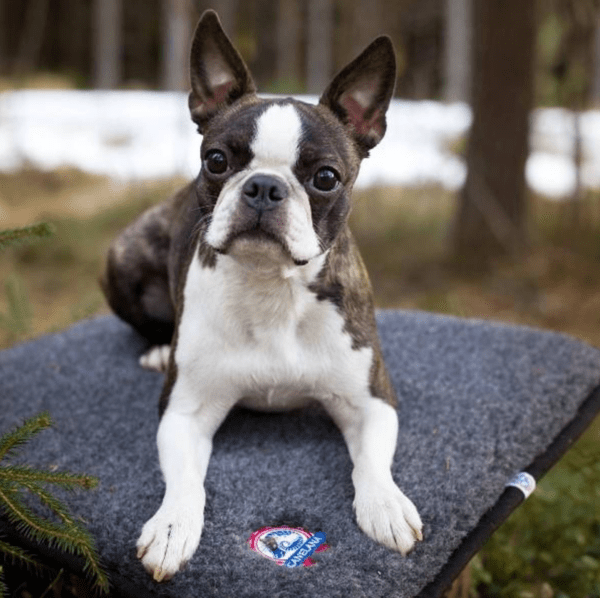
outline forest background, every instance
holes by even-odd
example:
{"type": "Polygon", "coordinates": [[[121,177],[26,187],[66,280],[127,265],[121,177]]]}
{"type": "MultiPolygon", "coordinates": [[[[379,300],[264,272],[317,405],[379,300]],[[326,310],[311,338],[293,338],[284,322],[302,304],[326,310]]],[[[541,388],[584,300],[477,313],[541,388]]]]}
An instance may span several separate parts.
{"type": "MultiPolygon", "coordinates": [[[[600,109],[600,5],[595,0],[277,0],[0,0],[0,104],[18,89],[186,91],[189,42],[196,19],[206,7],[217,8],[224,26],[249,65],[261,91],[276,93],[319,93],[333,74],[380,32],[390,34],[396,46],[399,68],[395,97],[415,102],[463,103],[471,108],[472,128],[447,148],[465,162],[468,176],[459,190],[438,185],[364,188],[357,192],[351,221],[372,277],[378,306],[423,310],[523,324],[565,332],[600,347],[600,189],[586,183],[583,170],[588,157],[583,117],[600,109]],[[525,165],[531,146],[531,113],[540,107],[560,107],[572,121],[567,142],[574,183],[559,197],[547,197],[526,186],[525,165]]],[[[1,255],[0,343],[3,347],[67,327],[79,319],[109,312],[96,283],[109,241],[142,210],[165,197],[183,182],[181,178],[118,180],[75,169],[69,163],[50,171],[23,160],[18,167],[0,171],[0,229],[44,220],[54,224],[53,238],[9,249],[1,255]]],[[[600,596],[600,420],[596,423],[474,560],[454,589],[455,596],[600,596]]],[[[35,595],[36,584],[16,574],[15,596],[35,595]]],[[[78,596],[73,583],[61,590],[78,596]]],[[[0,129],[9,126],[0,108],[0,129]]]]}

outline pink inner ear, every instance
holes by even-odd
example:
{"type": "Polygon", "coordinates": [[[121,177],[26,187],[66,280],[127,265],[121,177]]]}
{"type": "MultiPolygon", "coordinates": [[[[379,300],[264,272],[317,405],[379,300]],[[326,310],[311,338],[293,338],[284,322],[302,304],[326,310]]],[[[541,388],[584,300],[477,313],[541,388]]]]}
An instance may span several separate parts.
{"type": "Polygon", "coordinates": [[[230,80],[226,82],[216,86],[213,89],[213,97],[210,99],[218,105],[223,103],[227,101],[229,97],[231,89],[235,86],[235,80],[230,80]]]}
{"type": "Polygon", "coordinates": [[[357,134],[364,135],[370,135],[374,134],[378,137],[382,137],[384,133],[383,122],[383,115],[380,109],[376,108],[370,118],[366,118],[367,109],[351,95],[347,95],[341,98],[340,103],[346,111],[348,120],[355,130],[357,134]]]}
{"type": "Polygon", "coordinates": [[[235,86],[235,81],[230,80],[212,88],[212,97],[195,98],[196,100],[191,108],[195,109],[202,107],[203,112],[209,112],[215,109],[222,104],[227,102],[231,89],[235,86]]]}

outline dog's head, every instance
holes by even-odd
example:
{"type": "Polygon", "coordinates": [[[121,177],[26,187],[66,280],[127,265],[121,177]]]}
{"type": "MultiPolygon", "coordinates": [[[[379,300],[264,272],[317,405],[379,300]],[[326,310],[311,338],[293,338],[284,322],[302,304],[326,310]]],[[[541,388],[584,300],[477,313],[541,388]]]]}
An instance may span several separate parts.
{"type": "Polygon", "coordinates": [[[206,11],[197,26],[191,50],[191,74],[192,90],[189,97],[191,115],[203,137],[201,149],[202,168],[197,183],[199,198],[213,212],[203,240],[219,252],[237,256],[252,254],[271,260],[304,264],[327,251],[346,222],[350,207],[350,195],[361,161],[382,138],[386,128],[385,114],[392,96],[395,80],[395,58],[390,38],[383,36],[378,38],[332,80],[316,106],[290,99],[270,100],[258,99],[252,78],[242,59],[222,29],[215,11],[206,11]]]}

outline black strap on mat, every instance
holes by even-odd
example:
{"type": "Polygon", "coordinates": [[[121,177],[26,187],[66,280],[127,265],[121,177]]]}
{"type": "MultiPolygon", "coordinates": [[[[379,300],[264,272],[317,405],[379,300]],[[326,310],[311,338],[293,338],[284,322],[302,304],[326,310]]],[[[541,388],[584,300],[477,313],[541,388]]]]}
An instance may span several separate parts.
{"type": "MultiPolygon", "coordinates": [[[[450,558],[434,580],[421,591],[416,598],[438,598],[451,587],[453,582],[490,537],[525,499],[523,492],[515,487],[508,486],[500,497],[495,505],[485,513],[477,525],[466,537],[450,558]]],[[[590,395],[581,405],[576,416],[561,432],[554,440],[545,452],[536,457],[525,471],[534,477],[537,482],[555,465],[589,426],[593,420],[600,412],[600,385],[590,395]]]]}

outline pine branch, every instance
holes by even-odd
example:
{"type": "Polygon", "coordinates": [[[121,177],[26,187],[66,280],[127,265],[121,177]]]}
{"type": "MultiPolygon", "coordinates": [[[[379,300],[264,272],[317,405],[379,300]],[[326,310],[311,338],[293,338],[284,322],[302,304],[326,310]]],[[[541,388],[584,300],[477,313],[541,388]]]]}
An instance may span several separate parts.
{"type": "Polygon", "coordinates": [[[64,529],[70,534],[71,531],[70,526],[75,526],[76,524],[68,512],[67,508],[57,499],[39,485],[31,482],[20,482],[22,486],[39,499],[41,503],[47,506],[65,525],[64,529]]]}
{"type": "Polygon", "coordinates": [[[93,541],[90,543],[80,545],[80,553],[84,558],[84,565],[83,570],[85,574],[93,578],[96,587],[104,593],[108,593],[110,586],[108,577],[102,568],[97,557],[93,541]]]}
{"type": "Polygon", "coordinates": [[[68,473],[35,470],[28,467],[6,466],[0,468],[0,481],[5,480],[23,484],[32,483],[48,483],[64,487],[68,489],[73,490],[77,487],[84,489],[92,489],[96,487],[98,482],[97,479],[87,475],[79,475],[68,473]]]}
{"type": "Polygon", "coordinates": [[[98,586],[107,591],[108,591],[108,580],[105,574],[102,570],[97,556],[95,550],[95,541],[87,529],[72,519],[64,505],[49,493],[36,484],[24,483],[25,487],[39,498],[41,502],[51,509],[63,522],[59,529],[65,530],[68,536],[69,544],[61,545],[60,548],[64,551],[78,554],[84,558],[84,571],[94,577],[98,586]]]}
{"type": "Polygon", "coordinates": [[[29,441],[33,436],[42,430],[52,426],[52,420],[47,412],[43,412],[25,421],[24,424],[5,434],[0,439],[0,461],[9,455],[13,455],[17,448],[29,441]]]}
{"type": "Polygon", "coordinates": [[[19,228],[0,231],[0,251],[1,251],[10,246],[36,239],[46,238],[52,235],[55,229],[54,226],[48,223],[39,223],[33,225],[19,228]]]}
{"type": "MultiPolygon", "coordinates": [[[[94,578],[95,586],[104,593],[108,592],[109,586],[108,578],[101,567],[96,553],[94,539],[84,526],[73,519],[65,505],[42,486],[42,484],[52,484],[71,490],[78,488],[88,489],[97,486],[97,480],[91,476],[36,470],[26,466],[0,465],[0,508],[19,532],[36,541],[45,543],[64,552],[80,555],[84,560],[84,572],[94,578]],[[25,490],[37,498],[41,504],[51,510],[60,521],[52,521],[37,515],[23,500],[22,494],[25,490]]],[[[38,432],[50,426],[52,422],[47,413],[41,413],[0,438],[0,461],[15,454],[16,450],[38,432]]],[[[2,545],[0,543],[0,552],[5,552],[2,545]]]]}
{"type": "MultiPolygon", "coordinates": [[[[109,588],[108,578],[101,567],[96,553],[93,539],[87,530],[72,520],[70,516],[63,511],[59,516],[64,521],[62,526],[37,516],[32,510],[23,503],[16,490],[7,491],[0,485],[0,503],[4,508],[10,522],[24,535],[35,541],[45,543],[67,553],[76,553],[84,558],[84,572],[93,577],[96,587],[106,593],[109,588]]],[[[39,497],[45,504],[54,503],[55,499],[48,500],[49,494],[42,492],[43,498],[39,497]]]]}
{"type": "Polygon", "coordinates": [[[0,552],[6,557],[10,558],[13,563],[17,561],[34,569],[39,570],[41,566],[34,558],[21,548],[0,540],[0,552]]]}
{"type": "Polygon", "coordinates": [[[0,505],[11,523],[22,533],[33,540],[46,543],[53,546],[56,546],[62,550],[68,548],[69,533],[56,524],[38,516],[26,505],[23,503],[18,491],[13,488],[6,489],[3,485],[0,485],[0,505]]]}

